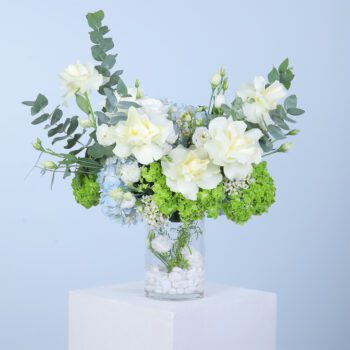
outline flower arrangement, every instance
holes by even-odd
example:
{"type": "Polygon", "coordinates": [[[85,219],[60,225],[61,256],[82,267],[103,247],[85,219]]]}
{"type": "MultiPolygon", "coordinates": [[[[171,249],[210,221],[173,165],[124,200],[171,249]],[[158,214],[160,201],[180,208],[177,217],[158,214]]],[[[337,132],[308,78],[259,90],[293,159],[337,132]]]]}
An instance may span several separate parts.
{"type": "Polygon", "coordinates": [[[63,173],[64,179],[73,175],[72,186],[74,196],[77,202],[88,209],[99,204],[106,215],[125,224],[133,224],[142,219],[149,225],[148,247],[152,254],[161,262],[163,266],[152,266],[148,278],[153,284],[148,290],[159,289],[161,293],[177,294],[176,289],[195,291],[195,285],[201,277],[202,256],[199,251],[191,248],[191,242],[200,235],[201,227],[195,223],[205,217],[214,218],[223,215],[238,224],[243,224],[254,215],[260,215],[268,210],[275,199],[275,187],[263,157],[277,153],[287,152],[292,146],[291,142],[279,143],[286,138],[295,135],[300,131],[289,127],[295,122],[294,117],[301,115],[304,111],[297,107],[297,97],[293,95],[287,96],[294,75],[287,58],[269,73],[267,80],[261,76],[255,77],[254,83],[242,85],[230,100],[227,95],[228,78],[223,67],[210,78],[210,96],[208,105],[192,106],[146,96],[137,80],[132,88],[127,86],[121,78],[122,70],[113,70],[117,55],[110,53],[114,46],[112,39],[107,36],[109,29],[103,24],[104,12],[87,13],[87,20],[90,27],[91,53],[97,64],[71,64],[59,75],[65,91],[63,105],[72,98],[85,117],[72,116],[64,118],[63,108],[59,106],[47,113],[48,99],[40,93],[35,100],[22,102],[30,107],[34,125],[44,124],[53,147],[64,142],[60,150],[45,146],[39,138],[32,145],[41,154],[35,166],[40,168],[42,173],[51,172],[53,181],[56,173],[63,173]],[[104,100],[102,108],[94,108],[90,100],[91,94],[97,92],[102,95],[104,100]],[[175,289],[171,276],[178,282],[183,282],[190,274],[195,275],[191,285],[175,289]],[[174,236],[166,228],[171,223],[181,223],[174,236]],[[55,159],[40,162],[40,157],[45,154],[55,159]],[[166,288],[156,283],[157,276],[166,283],[166,288]],[[175,278],[185,272],[186,278],[175,278]]]}

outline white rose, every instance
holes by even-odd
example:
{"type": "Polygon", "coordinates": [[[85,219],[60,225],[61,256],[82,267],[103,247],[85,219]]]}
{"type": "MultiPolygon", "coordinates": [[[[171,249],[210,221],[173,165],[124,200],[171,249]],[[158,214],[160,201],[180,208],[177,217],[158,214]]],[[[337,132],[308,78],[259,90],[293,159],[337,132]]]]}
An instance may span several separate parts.
{"type": "Polygon", "coordinates": [[[214,104],[217,109],[219,109],[223,103],[224,105],[226,101],[226,100],[225,96],[222,94],[220,94],[215,97],[215,101],[214,104]]]}
{"type": "Polygon", "coordinates": [[[128,111],[128,117],[126,121],[121,121],[115,126],[116,142],[116,146],[113,152],[116,156],[125,158],[132,154],[136,157],[137,161],[142,164],[149,164],[154,161],[159,159],[163,156],[168,153],[171,148],[170,144],[175,142],[176,138],[174,137],[175,133],[173,123],[164,116],[156,114],[148,115],[142,110],[130,107],[128,111]]]}
{"type": "Polygon", "coordinates": [[[73,95],[77,92],[84,93],[86,92],[97,91],[104,82],[104,78],[94,67],[92,63],[82,64],[78,62],[75,64],[70,64],[59,76],[61,80],[63,88],[65,88],[66,92],[63,98],[67,98],[73,95]]]}
{"type": "Polygon", "coordinates": [[[246,132],[247,125],[242,121],[233,121],[231,117],[227,118],[223,117],[217,117],[209,123],[209,131],[210,139],[204,146],[213,162],[216,164],[224,167],[224,172],[227,178],[231,179],[239,179],[243,178],[251,173],[253,163],[259,163],[261,160],[262,150],[259,144],[259,140],[263,135],[260,129],[252,129],[246,132]]]}
{"type": "Polygon", "coordinates": [[[130,163],[126,163],[122,165],[121,170],[121,177],[122,181],[126,184],[130,183],[134,183],[140,180],[140,169],[137,162],[132,162],[130,163]]]}
{"type": "Polygon", "coordinates": [[[209,132],[207,128],[205,127],[197,127],[194,132],[194,133],[192,137],[192,141],[195,146],[199,148],[203,147],[209,138],[209,132]]]}
{"type": "Polygon", "coordinates": [[[215,86],[219,85],[221,81],[221,77],[220,73],[217,73],[213,74],[213,75],[210,80],[210,83],[214,86],[215,86]]]}
{"type": "Polygon", "coordinates": [[[134,207],[136,202],[136,199],[134,195],[130,192],[125,192],[124,194],[120,205],[121,209],[129,209],[134,207]]]}
{"type": "Polygon", "coordinates": [[[260,76],[254,78],[254,84],[243,84],[237,92],[237,96],[243,99],[243,111],[248,121],[250,122],[259,124],[263,128],[272,123],[269,112],[277,107],[278,102],[287,95],[287,91],[283,84],[278,81],[276,81],[266,88],[266,82],[264,78],[260,76]]]}
{"type": "Polygon", "coordinates": [[[184,247],[186,248],[182,248],[181,253],[183,257],[187,260],[190,266],[190,267],[194,267],[201,268],[203,265],[203,258],[200,252],[197,250],[193,248],[189,249],[188,247],[184,247]]]}
{"type": "Polygon", "coordinates": [[[116,127],[114,126],[109,126],[105,124],[102,124],[97,127],[96,133],[96,137],[99,144],[103,146],[108,146],[113,145],[116,141],[116,127]]]}
{"type": "Polygon", "coordinates": [[[206,151],[202,148],[198,149],[194,148],[187,149],[180,145],[179,145],[169,153],[170,160],[166,159],[162,160],[162,171],[166,178],[167,185],[172,191],[182,193],[186,199],[196,200],[199,188],[208,189],[213,189],[221,182],[222,178],[219,166],[213,164],[210,160],[206,151]]]}
{"type": "Polygon", "coordinates": [[[159,253],[165,253],[169,252],[172,248],[173,242],[172,244],[172,240],[168,237],[163,235],[160,235],[156,237],[151,241],[151,245],[152,249],[159,253]]]}

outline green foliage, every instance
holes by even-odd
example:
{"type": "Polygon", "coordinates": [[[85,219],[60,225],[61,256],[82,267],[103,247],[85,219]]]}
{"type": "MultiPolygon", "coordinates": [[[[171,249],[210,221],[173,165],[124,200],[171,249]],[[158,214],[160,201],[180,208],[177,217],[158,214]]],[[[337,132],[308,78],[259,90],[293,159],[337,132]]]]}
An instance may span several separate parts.
{"type": "Polygon", "coordinates": [[[268,210],[268,208],[275,202],[275,188],[273,180],[267,170],[266,162],[262,162],[257,165],[255,165],[252,173],[252,177],[254,180],[247,189],[241,191],[237,194],[229,197],[223,205],[223,211],[227,218],[239,224],[242,224],[249,220],[252,215],[260,215],[268,210]]]}
{"type": "Polygon", "coordinates": [[[72,184],[73,192],[75,198],[77,202],[83,206],[88,209],[99,204],[100,194],[100,190],[99,185],[96,181],[97,177],[96,175],[88,175],[77,172],[75,176],[72,180],[72,184]]]}
{"type": "Polygon", "coordinates": [[[271,85],[274,81],[278,81],[284,85],[286,89],[290,89],[291,83],[294,78],[294,74],[292,71],[293,67],[289,67],[289,60],[287,57],[279,66],[277,70],[274,66],[268,75],[268,80],[271,85]]]}
{"type": "Polygon", "coordinates": [[[253,215],[259,215],[266,211],[270,205],[274,202],[275,190],[273,181],[266,168],[266,162],[255,165],[252,174],[253,181],[247,190],[242,190],[236,195],[232,196],[228,196],[225,192],[223,184],[219,184],[214,190],[199,190],[196,201],[186,199],[182,194],[172,192],[166,184],[166,179],[161,170],[161,166],[157,161],[148,166],[144,166],[141,170],[141,177],[140,184],[138,188],[141,192],[150,187],[153,193],[152,198],[158,207],[162,214],[172,219],[177,218],[179,220],[172,220],[187,223],[204,218],[205,215],[210,218],[217,218],[223,211],[228,218],[237,223],[244,223],[253,215]]]}

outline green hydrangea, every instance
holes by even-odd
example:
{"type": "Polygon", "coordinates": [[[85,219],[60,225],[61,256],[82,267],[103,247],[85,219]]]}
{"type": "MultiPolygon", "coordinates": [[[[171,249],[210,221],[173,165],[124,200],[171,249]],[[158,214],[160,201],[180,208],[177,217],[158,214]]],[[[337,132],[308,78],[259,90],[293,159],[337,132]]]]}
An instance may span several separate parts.
{"type": "Polygon", "coordinates": [[[82,174],[78,172],[72,181],[71,185],[73,189],[73,193],[75,198],[77,202],[83,206],[88,209],[99,204],[100,194],[100,189],[99,185],[96,181],[98,175],[92,174],[90,175],[82,174]]]}
{"type": "Polygon", "coordinates": [[[275,189],[274,182],[267,170],[266,162],[262,162],[257,165],[255,165],[251,175],[253,181],[247,189],[239,191],[239,193],[228,198],[223,204],[222,208],[227,218],[239,224],[242,224],[249,220],[252,215],[260,215],[268,210],[268,208],[275,202],[275,189]]]}
{"type": "Polygon", "coordinates": [[[273,181],[266,168],[266,161],[254,166],[252,174],[253,181],[248,188],[240,191],[236,194],[232,196],[228,196],[222,183],[212,190],[199,190],[196,201],[186,199],[181,193],[173,193],[166,184],[166,179],[162,172],[160,163],[154,162],[148,166],[144,166],[141,170],[141,179],[138,188],[141,191],[150,191],[153,200],[158,207],[161,213],[170,218],[188,222],[204,218],[205,215],[210,218],[216,218],[222,213],[226,214],[227,218],[237,223],[241,224],[249,220],[252,215],[259,215],[265,212],[275,200],[275,189],[273,181]]]}

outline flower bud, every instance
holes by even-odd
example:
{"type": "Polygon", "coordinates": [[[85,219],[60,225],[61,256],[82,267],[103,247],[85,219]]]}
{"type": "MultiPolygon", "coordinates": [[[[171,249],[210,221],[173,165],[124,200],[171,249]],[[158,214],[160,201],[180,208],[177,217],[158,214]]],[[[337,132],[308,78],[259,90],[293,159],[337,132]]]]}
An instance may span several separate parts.
{"type": "Polygon", "coordinates": [[[58,167],[56,163],[52,161],[46,160],[42,162],[42,167],[45,169],[54,170],[52,169],[57,169],[58,167]]]}
{"type": "Polygon", "coordinates": [[[137,89],[136,87],[136,99],[139,99],[143,98],[143,93],[142,89],[138,87],[137,89]]]}
{"type": "Polygon", "coordinates": [[[219,109],[223,103],[224,105],[226,101],[226,100],[225,96],[222,94],[218,94],[220,95],[215,96],[215,103],[214,101],[215,108],[219,109]]]}
{"type": "Polygon", "coordinates": [[[223,82],[222,88],[223,86],[223,91],[226,91],[228,88],[228,78],[225,78],[223,82]]]}
{"type": "Polygon", "coordinates": [[[221,81],[221,77],[220,73],[215,73],[211,78],[210,82],[213,88],[214,87],[215,87],[219,85],[221,81]]]}
{"type": "Polygon", "coordinates": [[[277,149],[277,152],[284,152],[284,153],[289,151],[292,147],[293,149],[294,144],[292,142],[288,142],[283,144],[277,149]]]}
{"type": "Polygon", "coordinates": [[[287,135],[291,135],[294,136],[298,134],[299,134],[300,130],[298,129],[294,129],[290,131],[290,133],[289,131],[287,135]]]}
{"type": "Polygon", "coordinates": [[[137,79],[136,78],[135,84],[135,88],[139,88],[140,86],[139,80],[137,79]]]}
{"type": "Polygon", "coordinates": [[[220,70],[220,73],[221,77],[224,77],[226,73],[225,70],[226,69],[222,66],[220,70]]]}
{"type": "Polygon", "coordinates": [[[90,128],[94,125],[92,123],[91,120],[87,119],[80,119],[79,122],[80,126],[85,129],[90,128]]]}
{"type": "Polygon", "coordinates": [[[38,137],[35,143],[34,141],[32,144],[33,148],[39,151],[42,151],[43,150],[42,143],[42,142],[38,137]]]}

